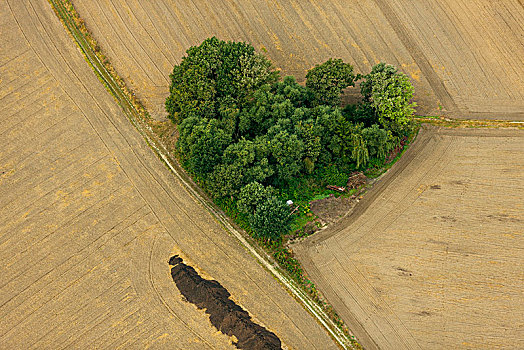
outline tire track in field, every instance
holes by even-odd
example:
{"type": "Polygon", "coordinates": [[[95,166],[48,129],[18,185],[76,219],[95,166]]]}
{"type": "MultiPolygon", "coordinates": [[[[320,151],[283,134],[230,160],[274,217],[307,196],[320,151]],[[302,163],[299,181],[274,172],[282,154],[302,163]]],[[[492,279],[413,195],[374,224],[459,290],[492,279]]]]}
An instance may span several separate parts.
{"type": "MultiPolygon", "coordinates": [[[[121,22],[120,27],[124,27],[127,34],[138,46],[143,55],[140,56],[145,56],[149,60],[149,64],[146,64],[154,67],[159,77],[163,78],[166,84],[170,83],[167,78],[167,77],[162,74],[162,71],[157,64],[157,60],[152,59],[151,55],[149,53],[150,51],[145,48],[141,43],[141,42],[130,29],[126,20],[122,16],[120,12],[121,8],[114,5],[113,0],[110,0],[110,3],[113,10],[112,12],[116,13],[117,15],[118,22],[121,22]]],[[[143,63],[135,61],[140,65],[143,63]]],[[[152,79],[153,84],[156,79],[152,79]]],[[[130,42],[127,40],[123,42],[130,42]]],[[[155,72],[150,72],[149,74],[154,73],[155,72]]]]}
{"type": "Polygon", "coordinates": [[[442,103],[451,113],[455,113],[459,110],[455,102],[442,81],[438,76],[432,67],[430,62],[411,35],[406,27],[399,18],[386,0],[373,0],[381,10],[384,15],[388,20],[390,24],[412,56],[414,60],[420,68],[433,90],[442,103]]]}
{"type": "MultiPolygon", "coordinates": [[[[140,249],[151,238],[162,237],[162,247],[155,247],[156,259],[179,240],[189,242],[200,238],[199,247],[193,246],[188,251],[199,250],[194,255],[196,261],[210,261],[234,289],[237,297],[255,310],[253,315],[283,334],[285,341],[300,348],[322,348],[335,346],[324,331],[245,251],[220,225],[191,198],[180,183],[173,184],[172,176],[143,143],[142,139],[123,116],[112,99],[94,77],[45,1],[19,2],[9,1],[4,3],[11,8],[10,16],[18,23],[20,30],[40,62],[59,84],[55,89],[62,90],[64,102],[74,105],[71,109],[46,114],[64,122],[50,127],[39,144],[39,151],[27,154],[47,171],[54,151],[67,152],[61,145],[73,140],[72,146],[90,152],[77,140],[90,140],[108,156],[104,163],[111,171],[95,171],[89,181],[83,178],[63,181],[67,190],[64,195],[81,192],[84,185],[93,182],[103,189],[91,202],[71,199],[76,204],[60,212],[55,230],[44,230],[62,203],[52,192],[36,199],[38,203],[29,204],[32,208],[45,202],[52,211],[33,212],[24,217],[24,230],[32,223],[40,226],[34,242],[18,255],[12,257],[14,265],[7,278],[0,281],[10,285],[6,295],[23,304],[20,308],[11,308],[7,316],[23,321],[8,329],[3,344],[14,345],[24,340],[36,346],[44,346],[54,339],[57,346],[66,346],[72,342],[81,342],[94,336],[91,330],[96,329],[107,320],[118,321],[117,304],[127,313],[142,303],[141,319],[144,325],[122,330],[125,335],[118,343],[144,345],[153,333],[170,332],[171,339],[183,336],[181,346],[200,336],[218,348],[224,347],[223,339],[217,342],[209,333],[205,322],[198,322],[194,311],[181,312],[186,306],[163,283],[159,288],[170,307],[174,306],[180,317],[187,319],[190,328],[178,327],[153,295],[149,284],[142,277],[143,273],[133,273],[129,280],[120,273],[128,266],[95,261],[115,254],[120,250],[144,254],[140,249]],[[87,250],[94,256],[79,276],[68,286],[60,285],[51,278],[64,268],[63,258],[95,239],[104,239],[110,230],[111,219],[120,222],[128,215],[135,216],[127,211],[142,202],[149,214],[129,236],[129,243],[124,236],[102,252],[92,246],[87,250]],[[60,297],[49,299],[49,303],[38,303],[33,310],[25,297],[41,289],[61,288],[60,297]],[[23,255],[30,251],[39,251],[34,257],[39,260],[30,275],[22,265],[23,255]],[[41,317],[54,320],[55,328],[33,327],[41,317]],[[141,290],[141,297],[112,300],[133,289],[141,290]],[[97,279],[111,277],[107,285],[97,286],[97,279]],[[68,306],[53,315],[53,309],[61,302],[68,306]],[[82,328],[82,332],[66,339],[69,333],[82,328]],[[82,239],[70,244],[72,233],[82,239]],[[64,121],[62,113],[76,116],[64,121]],[[97,293],[89,294],[89,287],[98,288],[97,293]],[[33,216],[41,213],[47,216],[44,220],[33,216]],[[63,315],[71,315],[70,322],[64,322],[63,315]],[[19,310],[28,317],[18,319],[19,310]],[[104,177],[115,178],[106,185],[104,177]],[[101,223],[92,223],[89,218],[97,218],[101,223]],[[149,321],[149,312],[158,320],[149,321]],[[129,250],[130,241],[138,248],[129,250]],[[75,301],[74,294],[85,297],[75,301]],[[21,283],[12,285],[13,278],[21,283]],[[239,284],[249,290],[246,294],[239,284]],[[43,286],[43,279],[51,283],[43,286]],[[97,268],[104,272],[91,272],[97,268]],[[140,333],[147,336],[136,338],[140,333]]],[[[68,175],[65,171],[71,159],[80,165],[74,155],[67,154],[67,159],[60,164],[57,174],[68,175]]],[[[50,181],[46,192],[59,190],[63,184],[50,181]]],[[[162,283],[163,272],[155,270],[154,283],[162,283]]],[[[16,181],[24,180],[27,173],[19,172],[16,181]]],[[[17,221],[21,208],[17,208],[13,221],[17,221]]],[[[27,198],[17,204],[28,206],[27,198]]],[[[144,269],[139,259],[137,268],[144,269]]],[[[38,183],[46,176],[43,171],[38,183]]],[[[10,14],[2,13],[2,20],[10,14]]],[[[8,311],[4,305],[0,312],[8,311]]]]}
{"type": "MultiPolygon", "coordinates": [[[[41,336],[33,341],[37,342],[32,344],[37,344],[40,340],[46,337],[47,337],[48,334],[50,334],[50,330],[49,329],[46,333],[39,335],[41,336]]],[[[49,72],[52,72],[52,69],[50,67],[46,66],[49,72]]],[[[17,21],[17,18],[15,14],[13,12],[12,14],[13,16],[16,21],[17,21]]],[[[42,63],[45,67],[45,62],[43,61],[41,57],[40,58],[42,63]]],[[[32,311],[33,313],[38,311],[40,309],[36,309],[32,311]]],[[[39,13],[33,8],[33,13],[39,13]]],[[[20,25],[21,32],[24,33],[23,29],[20,25]]],[[[30,7],[33,7],[33,5],[34,4],[29,4],[30,7]]],[[[35,53],[38,57],[38,52],[35,51],[35,53]]],[[[9,334],[10,331],[9,331],[5,334],[9,334]]],[[[109,211],[107,214],[111,215],[109,211]]],[[[10,6],[9,3],[6,5],[10,6]]],[[[79,108],[80,108],[78,105],[76,106],[79,108]]],[[[46,260],[44,256],[44,261],[46,260]]],[[[14,327],[10,329],[15,329],[14,327]]],[[[47,3],[46,6],[49,6],[47,3]]],[[[45,31],[45,27],[44,25],[44,29],[45,31]]],[[[44,276],[41,277],[45,277],[45,274],[44,276]]],[[[39,18],[38,18],[39,20],[41,19],[39,18]]],[[[27,42],[30,43],[30,41],[27,42]]],[[[111,196],[111,194],[108,195],[111,196]]],[[[108,198],[108,196],[105,197],[108,198]]],[[[103,203],[101,202],[100,202],[98,203],[103,203]]],[[[103,205],[108,205],[106,204],[105,204],[103,205]]],[[[62,290],[65,291],[65,290],[66,289],[62,290]]]]}
{"type": "MultiPolygon", "coordinates": [[[[437,129],[429,133],[438,143],[428,143],[424,133],[405,154],[410,160],[406,163],[404,157],[370,192],[356,208],[356,212],[334,227],[309,238],[293,248],[306,270],[351,327],[355,319],[363,325],[370,324],[361,338],[363,345],[371,348],[396,349],[408,347],[390,341],[412,336],[419,345],[413,348],[521,348],[523,344],[517,327],[509,328],[501,325],[509,319],[520,325],[522,319],[521,284],[524,277],[519,258],[524,248],[519,237],[511,234],[520,228],[523,207],[514,204],[521,201],[523,177],[517,172],[522,165],[523,130],[483,130],[437,129]],[[412,192],[417,186],[422,192],[414,202],[412,192]]],[[[359,327],[352,327],[359,337],[359,327]]]]}
{"type": "MultiPolygon", "coordinates": [[[[144,43],[139,45],[132,39],[121,48],[124,56],[136,46],[136,58],[141,67],[128,66],[116,56],[123,36],[102,34],[105,27],[111,33],[110,24],[89,25],[91,16],[106,17],[105,23],[113,16],[118,18],[128,11],[136,17],[143,17],[146,24],[150,20],[154,22],[154,27],[147,25],[148,34],[141,34],[144,27],[130,20],[125,24],[137,39],[159,43],[164,42],[172,55],[182,56],[185,49],[212,35],[219,35],[224,39],[245,40],[251,43],[259,50],[265,48],[275,64],[284,70],[284,74],[296,74],[299,81],[303,81],[305,71],[321,61],[333,56],[353,61],[359,72],[366,73],[373,63],[384,60],[403,67],[410,73],[414,73],[418,82],[423,88],[417,97],[429,103],[421,103],[427,110],[438,107],[431,87],[424,77],[417,73],[419,69],[394,33],[388,31],[389,27],[381,15],[368,17],[370,12],[379,13],[374,3],[370,1],[366,6],[342,4],[332,1],[327,3],[314,1],[307,2],[266,0],[257,5],[250,2],[221,3],[218,8],[198,0],[175,3],[171,0],[163,0],[152,4],[142,1],[125,2],[112,0],[108,3],[89,4],[83,0],[75,0],[81,14],[87,15],[87,24],[92,29],[102,28],[94,37],[101,37],[100,45],[110,53],[109,57],[115,61],[117,70],[122,71],[125,78],[130,77],[138,85],[150,85],[151,89],[143,88],[136,91],[138,96],[142,97],[153,116],[160,118],[165,115],[161,102],[166,97],[167,85],[163,78],[159,79],[149,67],[142,64],[150,59],[144,55],[141,59],[142,47],[153,47],[154,44],[144,43]],[[346,28],[359,29],[357,33],[349,33],[346,28]],[[325,17],[333,12],[334,20],[325,17]],[[371,43],[370,33],[376,41],[371,43]],[[148,78],[142,76],[147,69],[148,78]],[[354,21],[354,16],[361,16],[358,20],[354,21]],[[118,6],[117,13],[112,13],[118,6]]],[[[166,78],[171,70],[159,65],[164,70],[166,78]]],[[[93,23],[100,23],[100,18],[93,18],[93,23]]]]}
{"type": "MultiPolygon", "coordinates": [[[[149,167],[143,163],[139,156],[137,158],[143,169],[150,174],[152,179],[158,184],[173,201],[173,203],[179,208],[178,212],[182,213],[192,224],[194,228],[195,228],[211,242],[227,257],[226,261],[234,261],[234,256],[231,255],[209,235],[204,230],[201,226],[197,224],[184,208],[181,207],[172,193],[165,188],[163,186],[156,178],[154,174],[150,172],[149,167]]],[[[144,196],[136,185],[135,182],[129,174],[122,168],[121,168],[130,182],[134,184],[135,188],[140,194],[144,200],[150,207],[154,215],[159,222],[162,222],[144,196]]],[[[244,274],[246,278],[250,280],[258,287],[261,292],[265,291],[246,271],[239,269],[244,274]]],[[[289,319],[295,326],[298,331],[301,332],[304,339],[309,340],[309,339],[295,323],[294,319],[289,319]]],[[[284,311],[272,297],[268,295],[276,307],[285,315],[284,311]]],[[[70,66],[70,70],[75,77],[83,84],[80,79],[76,74],[74,70],[70,66]]],[[[110,152],[112,152],[101,136],[99,134],[99,137],[104,143],[110,152]]],[[[173,220],[177,221],[173,214],[169,213],[173,220]]],[[[164,225],[164,228],[170,235],[171,233],[164,225]]],[[[129,149],[133,150],[133,146],[129,145],[129,149]]],[[[65,63],[68,65],[67,60],[63,57],[65,63]]],[[[77,105],[78,109],[82,110],[80,106],[77,105]]],[[[56,48],[60,55],[62,55],[58,49],[56,48]]],[[[88,118],[87,114],[83,115],[88,118]]],[[[87,87],[83,87],[88,91],[87,87]]],[[[171,237],[176,241],[175,237],[171,237]]],[[[309,345],[313,345],[311,341],[309,345]]]]}
{"type": "MultiPolygon", "coordinates": [[[[203,230],[201,226],[196,224],[192,218],[188,214],[186,210],[180,210],[183,216],[187,216],[187,219],[205,236],[209,236],[209,241],[217,247],[224,254],[230,258],[225,260],[229,261],[233,261],[233,256],[229,256],[229,253],[222,247],[226,244],[221,240],[217,242],[203,230]]],[[[245,269],[241,269],[242,273],[258,287],[261,291],[265,290],[255,280],[245,269]]],[[[165,188],[163,183],[160,183],[156,176],[151,173],[152,179],[162,187],[165,191],[166,195],[170,197],[175,195],[169,191],[165,188]]],[[[271,294],[266,296],[271,300],[272,300],[275,306],[280,309],[282,314],[285,314],[284,310],[281,307],[273,298],[271,294]]],[[[296,325],[295,326],[295,329],[302,333],[302,329],[295,324],[295,321],[292,317],[287,320],[296,325]]],[[[313,341],[308,337],[303,338],[313,347],[313,341]]],[[[148,167],[144,163],[144,168],[146,172],[150,172],[148,167]]],[[[173,204],[181,208],[174,198],[173,199],[173,204]]],[[[172,210],[168,214],[174,218],[172,210]]],[[[172,231],[168,231],[169,234],[172,235],[172,231]]],[[[141,162],[140,158],[138,162],[141,162]]],[[[304,337],[306,335],[303,333],[304,337]]]]}

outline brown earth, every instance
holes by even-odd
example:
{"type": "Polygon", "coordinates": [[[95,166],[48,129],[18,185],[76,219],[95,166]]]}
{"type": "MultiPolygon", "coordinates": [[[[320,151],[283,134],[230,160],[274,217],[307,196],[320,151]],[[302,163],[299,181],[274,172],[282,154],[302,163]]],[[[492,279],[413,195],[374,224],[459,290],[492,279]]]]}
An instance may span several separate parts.
{"type": "Polygon", "coordinates": [[[221,332],[230,336],[235,336],[237,340],[234,344],[240,349],[259,350],[276,350],[281,349],[281,343],[277,336],[263,327],[253,322],[250,315],[233,301],[230,298],[230,294],[218,281],[205,279],[200,276],[192,267],[184,263],[182,258],[176,255],[169,259],[169,265],[172,265],[171,272],[172,277],[178,288],[185,299],[194,304],[200,309],[204,309],[214,327],[221,332]]]}
{"type": "Polygon", "coordinates": [[[307,273],[367,349],[524,349],[524,164],[524,130],[508,129],[439,129],[424,130],[403,157],[364,197],[351,213],[339,223],[292,246],[307,273]]]}
{"type": "Polygon", "coordinates": [[[169,75],[174,64],[179,63],[187,48],[213,35],[226,40],[242,40],[253,44],[257,50],[265,52],[285,74],[293,74],[302,82],[307,69],[332,57],[339,57],[353,64],[357,72],[367,73],[376,62],[383,61],[396,65],[410,76],[415,86],[415,100],[419,103],[418,113],[425,115],[445,115],[464,118],[515,119],[524,120],[524,8],[520,0],[493,1],[489,0],[446,0],[442,1],[378,0],[345,1],[341,0],[284,0],[241,1],[167,0],[150,1],[134,0],[72,0],[80,14],[120,74],[135,90],[153,116],[160,119],[165,115],[163,103],[168,93],[169,75]]]}
{"type": "Polygon", "coordinates": [[[160,161],[125,117],[117,104],[102,86],[45,0],[0,0],[0,257],[2,264],[0,279],[0,347],[6,349],[49,348],[108,348],[231,349],[233,339],[215,330],[204,311],[185,301],[173,282],[166,261],[174,254],[182,254],[200,274],[218,280],[229,291],[232,299],[252,316],[254,322],[275,333],[288,348],[303,349],[337,348],[329,336],[315,321],[247,251],[199,204],[188,193],[160,161]]]}
{"type": "Polygon", "coordinates": [[[352,208],[354,204],[354,200],[349,199],[351,198],[330,196],[328,197],[311,202],[310,206],[312,213],[319,217],[323,222],[331,224],[341,219],[352,208]]]}

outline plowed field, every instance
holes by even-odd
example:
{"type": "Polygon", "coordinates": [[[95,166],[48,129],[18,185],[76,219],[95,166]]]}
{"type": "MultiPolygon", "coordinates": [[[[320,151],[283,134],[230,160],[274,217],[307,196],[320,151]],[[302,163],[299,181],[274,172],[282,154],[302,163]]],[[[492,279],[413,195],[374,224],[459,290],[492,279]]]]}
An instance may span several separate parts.
{"type": "Polygon", "coordinates": [[[163,102],[168,92],[168,76],[174,64],[179,63],[186,49],[213,35],[223,39],[248,41],[259,51],[267,51],[268,55],[285,74],[292,74],[303,80],[306,70],[331,57],[339,57],[353,64],[358,72],[367,73],[373,64],[383,61],[396,65],[410,76],[414,84],[420,114],[446,114],[454,117],[467,118],[524,119],[524,8],[520,0],[493,1],[489,0],[446,0],[442,1],[376,0],[347,1],[337,0],[261,0],[206,1],[202,0],[163,0],[153,1],[131,0],[72,0],[79,12],[121,75],[137,92],[153,115],[160,119],[164,114],[163,102]]]}
{"type": "Polygon", "coordinates": [[[227,289],[235,303],[247,311],[256,323],[275,333],[286,346],[299,349],[335,347],[328,335],[300,305],[188,193],[153,153],[97,79],[46,0],[0,0],[0,259],[2,263],[0,278],[0,349],[50,348],[119,348],[220,349],[233,348],[230,338],[215,330],[204,311],[183,300],[171,277],[168,259],[174,254],[180,254],[205,277],[216,280],[227,289]]]}
{"type": "Polygon", "coordinates": [[[424,132],[394,167],[359,203],[354,212],[335,226],[311,237],[294,248],[306,270],[367,349],[519,349],[524,348],[524,137],[524,130],[434,129],[424,132]]]}

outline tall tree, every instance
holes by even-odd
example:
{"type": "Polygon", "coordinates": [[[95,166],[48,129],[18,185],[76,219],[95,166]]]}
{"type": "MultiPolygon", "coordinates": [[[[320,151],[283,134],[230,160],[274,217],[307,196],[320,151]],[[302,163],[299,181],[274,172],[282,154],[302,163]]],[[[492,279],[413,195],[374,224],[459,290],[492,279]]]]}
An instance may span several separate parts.
{"type": "Polygon", "coordinates": [[[277,81],[279,74],[272,68],[272,64],[265,56],[258,54],[252,46],[246,43],[240,42],[223,41],[214,37],[204,40],[201,45],[192,47],[186,51],[187,55],[182,60],[180,64],[175,66],[171,75],[170,94],[166,102],[166,109],[170,118],[175,122],[179,122],[189,116],[194,115],[210,118],[238,116],[234,113],[227,113],[229,108],[241,108],[244,103],[250,99],[255,91],[264,84],[271,84],[277,81]]]}
{"type": "Polygon", "coordinates": [[[328,59],[330,60],[316,66],[307,72],[306,77],[306,87],[310,89],[313,94],[313,103],[316,105],[327,105],[335,107],[340,105],[342,90],[350,86],[354,86],[355,76],[353,72],[353,68],[349,63],[344,63],[342,59],[328,59]]]}
{"type": "Polygon", "coordinates": [[[410,102],[413,97],[414,89],[408,77],[403,73],[398,71],[397,67],[381,63],[374,66],[369,74],[364,77],[365,79],[361,84],[361,90],[365,103],[369,104],[373,107],[379,123],[387,129],[392,131],[397,135],[404,133],[412,125],[415,103],[410,102]]]}
{"type": "Polygon", "coordinates": [[[282,200],[278,198],[274,189],[270,187],[265,187],[256,181],[242,187],[237,204],[239,211],[247,215],[250,224],[254,232],[255,236],[276,240],[289,231],[290,227],[290,209],[282,200]]]}
{"type": "Polygon", "coordinates": [[[179,126],[180,136],[177,145],[183,161],[189,168],[189,170],[201,177],[206,177],[221,160],[223,152],[231,142],[231,136],[219,127],[216,119],[191,117],[184,120],[179,126]]]}

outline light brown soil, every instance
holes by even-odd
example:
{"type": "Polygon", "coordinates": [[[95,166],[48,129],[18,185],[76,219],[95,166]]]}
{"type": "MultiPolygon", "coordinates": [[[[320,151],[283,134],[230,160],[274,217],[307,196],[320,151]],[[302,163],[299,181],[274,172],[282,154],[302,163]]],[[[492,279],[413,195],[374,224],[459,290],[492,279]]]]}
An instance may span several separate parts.
{"type": "Polygon", "coordinates": [[[233,300],[250,314],[255,322],[277,335],[285,346],[298,349],[336,347],[328,335],[300,305],[191,197],[153,153],[97,79],[45,0],[0,0],[0,104],[2,108],[0,123],[0,256],[3,265],[0,280],[0,347],[7,349],[46,348],[119,348],[220,349],[233,348],[231,338],[216,331],[203,311],[183,300],[171,278],[167,261],[174,254],[182,254],[201,274],[217,280],[229,291],[233,300]]]}
{"type": "Polygon", "coordinates": [[[419,113],[429,115],[446,115],[463,118],[524,119],[524,8],[519,0],[494,1],[488,0],[447,0],[443,1],[377,0],[346,1],[340,0],[285,0],[184,1],[170,0],[147,1],[139,0],[73,0],[73,2],[121,76],[134,88],[153,116],[160,119],[165,115],[163,103],[168,93],[169,75],[174,64],[179,63],[187,48],[213,35],[226,40],[242,40],[253,44],[257,50],[265,52],[285,74],[292,74],[303,80],[306,70],[331,57],[339,57],[353,64],[357,72],[367,73],[373,64],[383,61],[396,65],[410,76],[414,84],[419,113]]]}
{"type": "Polygon", "coordinates": [[[292,247],[313,281],[325,295],[366,349],[511,349],[524,348],[524,306],[522,288],[524,281],[524,130],[430,129],[424,131],[396,165],[375,186],[355,208],[353,212],[336,225],[314,235],[292,247]]]}

